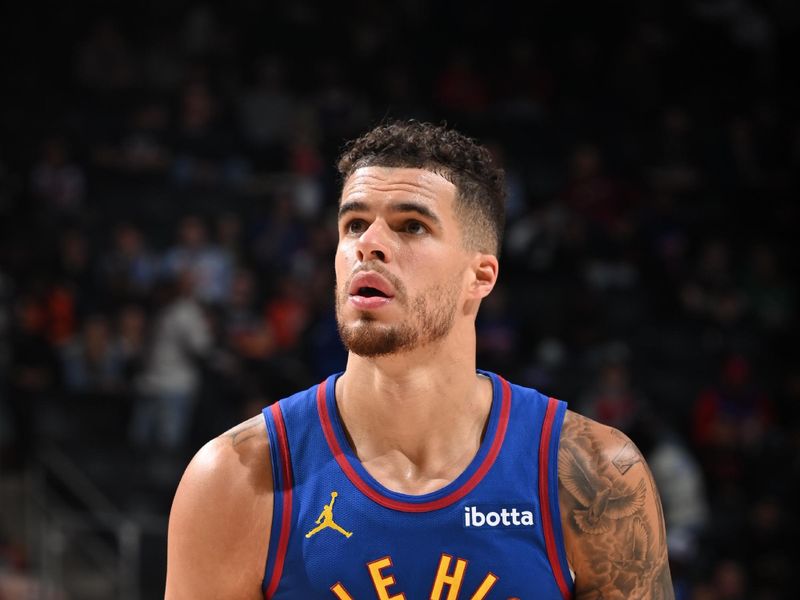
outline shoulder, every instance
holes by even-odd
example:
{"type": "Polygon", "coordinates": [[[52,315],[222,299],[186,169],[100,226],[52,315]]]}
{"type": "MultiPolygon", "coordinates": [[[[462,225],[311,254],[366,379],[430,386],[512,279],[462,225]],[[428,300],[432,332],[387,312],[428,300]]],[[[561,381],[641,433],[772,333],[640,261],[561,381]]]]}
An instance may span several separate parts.
{"type": "Polygon", "coordinates": [[[269,457],[269,444],[264,417],[260,414],[246,420],[206,443],[195,455],[185,471],[181,484],[195,480],[200,480],[212,483],[241,486],[255,494],[271,491],[271,471],[269,457]]]}
{"type": "Polygon", "coordinates": [[[560,461],[563,454],[569,455],[571,451],[577,452],[576,447],[591,451],[598,463],[610,463],[623,473],[636,464],[644,462],[644,458],[629,437],[617,429],[600,423],[573,411],[567,410],[563,421],[559,453],[560,461]]]}
{"type": "Polygon", "coordinates": [[[575,573],[576,598],[623,597],[673,598],[668,562],[663,513],[657,488],[644,457],[630,438],[618,430],[604,425],[568,410],[562,428],[558,459],[559,504],[568,560],[575,573]]]}
{"type": "Polygon", "coordinates": [[[258,597],[265,565],[272,511],[272,476],[267,432],[263,417],[258,414],[210,441],[199,450],[186,469],[176,492],[170,515],[168,539],[167,592],[168,599],[227,597],[258,597]]]}

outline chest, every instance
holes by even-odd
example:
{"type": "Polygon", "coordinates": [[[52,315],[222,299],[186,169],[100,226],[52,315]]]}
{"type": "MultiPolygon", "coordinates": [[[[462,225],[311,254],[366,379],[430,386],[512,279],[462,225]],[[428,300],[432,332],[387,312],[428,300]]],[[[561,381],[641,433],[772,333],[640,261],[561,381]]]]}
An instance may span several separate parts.
{"type": "Polygon", "coordinates": [[[436,490],[415,495],[402,494],[387,488],[369,474],[348,446],[344,431],[336,416],[333,377],[314,391],[292,397],[266,411],[276,495],[264,588],[267,598],[337,598],[347,600],[485,599],[554,599],[567,597],[570,585],[559,575],[567,572],[556,497],[556,458],[559,430],[565,409],[564,404],[518,387],[513,392],[508,383],[493,376],[494,397],[484,439],[473,460],[455,479],[436,490]]]}
{"type": "Polygon", "coordinates": [[[296,521],[289,544],[285,574],[276,597],[304,597],[395,600],[419,598],[449,599],[514,598],[531,597],[531,590],[546,590],[553,585],[539,515],[538,498],[513,485],[499,486],[484,482],[464,499],[437,510],[416,513],[391,510],[366,498],[347,481],[333,477],[322,477],[315,483],[306,485],[297,496],[296,521]]]}

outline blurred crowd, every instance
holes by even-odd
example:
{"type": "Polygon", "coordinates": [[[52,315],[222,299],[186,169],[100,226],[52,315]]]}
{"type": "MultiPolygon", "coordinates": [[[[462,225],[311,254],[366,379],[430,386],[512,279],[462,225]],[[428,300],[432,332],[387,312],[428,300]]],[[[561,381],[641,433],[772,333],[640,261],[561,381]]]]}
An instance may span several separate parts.
{"type": "MultiPolygon", "coordinates": [[[[646,455],[662,492],[677,597],[685,600],[789,599],[797,520],[791,501],[800,491],[800,375],[797,246],[800,170],[800,89],[790,56],[799,49],[800,7],[787,1],[700,0],[605,3],[541,2],[526,17],[510,2],[355,2],[347,7],[297,0],[278,8],[267,3],[237,0],[222,5],[184,1],[78,8],[64,4],[43,15],[35,6],[18,6],[5,37],[18,51],[3,73],[13,83],[0,108],[0,454],[3,472],[22,471],[43,443],[89,447],[126,469],[126,460],[149,465],[140,476],[166,479],[159,508],[165,515],[180,471],[157,471],[166,460],[182,467],[199,445],[261,408],[344,367],[346,356],[337,336],[332,300],[337,178],[333,163],[344,142],[386,118],[415,118],[451,124],[489,146],[507,176],[508,220],[499,286],[483,305],[478,322],[479,366],[568,401],[573,409],[627,432],[646,455]]],[[[0,572],[25,568],[6,551],[0,553],[0,572]]]]}

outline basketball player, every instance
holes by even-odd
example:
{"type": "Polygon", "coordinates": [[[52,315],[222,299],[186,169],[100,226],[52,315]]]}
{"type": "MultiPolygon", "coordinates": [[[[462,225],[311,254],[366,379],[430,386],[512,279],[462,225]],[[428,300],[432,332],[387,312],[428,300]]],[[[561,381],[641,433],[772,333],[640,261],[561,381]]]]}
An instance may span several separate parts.
{"type": "Polygon", "coordinates": [[[345,371],[270,407],[205,445],[190,463],[177,490],[169,523],[167,600],[290,598],[413,600],[429,599],[673,599],[660,500],[650,473],[638,449],[622,433],[566,410],[565,403],[510,383],[497,374],[476,370],[475,318],[480,304],[496,284],[503,214],[503,174],[493,167],[487,150],[453,130],[417,122],[399,122],[377,127],[350,145],[338,163],[343,179],[338,215],[339,243],[335,259],[337,315],[341,337],[350,353],[345,371]]]}

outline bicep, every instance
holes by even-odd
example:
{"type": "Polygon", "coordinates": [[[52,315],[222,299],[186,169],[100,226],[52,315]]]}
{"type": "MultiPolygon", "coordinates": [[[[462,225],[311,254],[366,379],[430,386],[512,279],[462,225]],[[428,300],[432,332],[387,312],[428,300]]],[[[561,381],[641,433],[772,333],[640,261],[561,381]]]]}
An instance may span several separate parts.
{"type": "Polygon", "coordinates": [[[634,444],[620,432],[573,414],[564,424],[559,452],[559,500],[569,561],[576,575],[576,598],[639,598],[670,599],[674,597],[669,570],[663,514],[657,488],[646,462],[634,444]]]}
{"type": "Polygon", "coordinates": [[[232,443],[220,437],[202,449],[191,462],[178,487],[170,515],[168,541],[166,600],[201,599],[262,598],[260,583],[263,578],[272,509],[271,475],[267,458],[262,465],[239,463],[239,453],[220,446],[232,443]],[[253,469],[264,469],[261,474],[253,469]]]}

